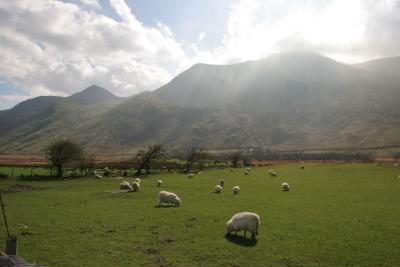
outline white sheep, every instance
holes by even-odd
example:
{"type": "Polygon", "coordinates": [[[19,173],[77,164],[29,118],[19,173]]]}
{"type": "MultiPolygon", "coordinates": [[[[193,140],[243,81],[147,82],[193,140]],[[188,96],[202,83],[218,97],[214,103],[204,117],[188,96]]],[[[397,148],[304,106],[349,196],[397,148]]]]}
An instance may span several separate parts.
{"type": "Polygon", "coordinates": [[[304,162],[300,162],[300,169],[303,170],[304,170],[305,166],[304,167],[304,162]]]}
{"type": "Polygon", "coordinates": [[[139,191],[140,187],[140,183],[136,182],[133,182],[131,185],[133,193],[134,192],[135,192],[139,191]]]}
{"type": "Polygon", "coordinates": [[[132,181],[139,183],[139,185],[141,181],[140,178],[134,178],[134,180],[132,181]]]}
{"type": "Polygon", "coordinates": [[[248,167],[247,166],[246,171],[250,172],[250,168],[248,167]]]}
{"type": "Polygon", "coordinates": [[[260,218],[256,213],[250,212],[242,212],[235,214],[227,223],[227,230],[228,234],[231,234],[231,232],[235,232],[236,235],[238,231],[244,230],[244,235],[246,238],[246,233],[248,230],[251,234],[251,236],[254,240],[256,235],[258,235],[258,232],[260,224],[260,218]]]}
{"type": "Polygon", "coordinates": [[[188,175],[188,178],[191,179],[194,177],[194,173],[193,175],[192,173],[188,175]]]}
{"type": "Polygon", "coordinates": [[[162,180],[158,180],[156,185],[157,187],[161,187],[163,183],[163,181],[162,180]]]}
{"type": "Polygon", "coordinates": [[[132,190],[132,186],[128,183],[130,182],[124,181],[120,183],[120,189],[125,189],[132,190]]]}
{"type": "Polygon", "coordinates": [[[219,183],[220,186],[223,187],[225,183],[224,180],[225,179],[221,179],[219,183]]]}
{"type": "Polygon", "coordinates": [[[220,193],[222,190],[222,186],[218,185],[216,185],[214,189],[214,193],[220,193]]]}
{"type": "Polygon", "coordinates": [[[238,186],[234,186],[232,189],[233,193],[236,194],[240,193],[240,187],[238,186]]]}
{"type": "Polygon", "coordinates": [[[288,183],[284,182],[284,184],[283,182],[281,186],[283,191],[289,191],[290,189],[290,187],[288,183]]]}
{"type": "Polygon", "coordinates": [[[179,207],[181,203],[181,201],[179,197],[174,193],[165,191],[160,191],[159,194],[159,206],[162,206],[163,203],[172,204],[179,207]]]}
{"type": "Polygon", "coordinates": [[[245,175],[249,175],[249,171],[246,170],[244,173],[245,175]]]}
{"type": "Polygon", "coordinates": [[[102,179],[103,177],[103,176],[96,174],[95,177],[95,179],[102,179]]]}
{"type": "Polygon", "coordinates": [[[267,173],[269,173],[270,177],[276,177],[279,175],[273,170],[271,170],[267,173]]]}

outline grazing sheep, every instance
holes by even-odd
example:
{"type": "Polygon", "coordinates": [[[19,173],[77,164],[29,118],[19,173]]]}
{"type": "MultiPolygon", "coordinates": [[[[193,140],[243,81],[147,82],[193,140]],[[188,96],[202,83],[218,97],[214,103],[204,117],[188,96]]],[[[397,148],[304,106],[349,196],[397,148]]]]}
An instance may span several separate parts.
{"type": "Polygon", "coordinates": [[[232,189],[233,193],[236,194],[240,193],[240,187],[238,186],[234,186],[232,189]]]}
{"type": "Polygon", "coordinates": [[[171,204],[179,207],[181,203],[181,201],[179,197],[174,193],[169,192],[165,191],[160,191],[159,194],[159,206],[162,206],[163,203],[171,204]]]}
{"type": "Polygon", "coordinates": [[[250,168],[248,167],[247,166],[246,171],[250,172],[250,168]]]}
{"type": "Polygon", "coordinates": [[[120,183],[120,189],[125,189],[132,190],[132,186],[128,183],[130,182],[124,181],[120,183]]]}
{"type": "Polygon", "coordinates": [[[290,189],[290,187],[288,183],[284,182],[284,184],[283,182],[281,186],[283,191],[289,191],[290,189]]]}
{"type": "Polygon", "coordinates": [[[260,218],[256,213],[248,212],[242,212],[235,214],[227,223],[227,230],[228,234],[231,234],[231,232],[235,232],[236,235],[238,231],[244,230],[244,235],[246,238],[246,231],[249,231],[251,234],[251,236],[254,240],[256,235],[258,235],[258,232],[260,224],[260,218]]]}
{"type": "Polygon", "coordinates": [[[244,173],[245,175],[249,175],[249,171],[246,170],[244,173]]]}
{"type": "Polygon", "coordinates": [[[188,178],[191,179],[194,177],[194,173],[193,175],[192,173],[188,175],[188,178]]]}
{"type": "Polygon", "coordinates": [[[304,170],[305,166],[304,167],[304,162],[300,162],[300,169],[303,170],[304,170]]]}
{"type": "Polygon", "coordinates": [[[96,174],[95,177],[95,179],[102,179],[103,177],[103,176],[96,174]]]}
{"type": "Polygon", "coordinates": [[[220,186],[223,187],[225,182],[224,183],[224,179],[221,179],[219,183],[220,186]]]}
{"type": "Polygon", "coordinates": [[[203,173],[201,172],[200,170],[197,174],[199,175],[203,173]]]}
{"type": "Polygon", "coordinates": [[[267,173],[271,176],[269,177],[277,177],[278,175],[274,170],[271,170],[267,173]]]}
{"type": "Polygon", "coordinates": [[[214,189],[214,193],[220,193],[222,190],[222,186],[218,185],[216,185],[214,189]]]}
{"type": "Polygon", "coordinates": [[[141,181],[140,178],[134,178],[133,182],[136,182],[140,184],[141,181]]]}
{"type": "Polygon", "coordinates": [[[157,187],[161,187],[163,183],[163,181],[162,180],[158,180],[156,185],[157,187]]]}
{"type": "Polygon", "coordinates": [[[133,182],[131,186],[132,187],[132,191],[135,192],[137,192],[140,188],[140,183],[136,182],[133,182]]]}

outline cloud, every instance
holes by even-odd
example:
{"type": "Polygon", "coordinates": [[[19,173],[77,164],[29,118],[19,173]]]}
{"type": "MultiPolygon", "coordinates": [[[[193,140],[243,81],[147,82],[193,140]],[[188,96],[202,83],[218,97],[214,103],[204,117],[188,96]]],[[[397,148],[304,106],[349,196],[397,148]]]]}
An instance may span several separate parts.
{"type": "MultiPolygon", "coordinates": [[[[104,16],[102,7],[97,0],[72,0],[68,2],[49,0],[15,0],[0,2],[0,76],[23,91],[15,93],[17,100],[19,95],[36,96],[45,94],[50,95],[68,95],[95,83],[107,88],[117,95],[126,96],[145,90],[155,89],[167,82],[178,73],[198,62],[224,64],[262,58],[274,53],[296,50],[301,50],[317,52],[344,62],[357,62],[379,57],[400,55],[400,0],[330,0],[326,1],[266,0],[237,0],[231,4],[225,32],[221,38],[220,43],[213,48],[205,49],[199,47],[207,47],[206,32],[200,32],[196,43],[176,39],[172,30],[165,24],[160,22],[150,28],[139,21],[132,10],[124,0],[112,0],[102,3],[103,7],[108,3],[116,17],[104,16]]],[[[3,93],[1,101],[13,103],[11,95],[3,93]]]]}
{"type": "Polygon", "coordinates": [[[93,11],[88,11],[73,3],[46,0],[36,1],[17,0],[15,1],[3,1],[0,5],[0,48],[2,52],[0,56],[0,74],[7,77],[14,84],[26,90],[29,95],[34,96],[45,94],[67,95],[82,89],[91,84],[96,83],[119,95],[131,95],[143,90],[154,89],[167,82],[173,77],[173,70],[186,55],[180,43],[175,40],[169,28],[165,25],[159,23],[157,27],[146,27],[138,21],[124,1],[120,0],[109,1],[111,6],[120,17],[122,21],[118,21],[93,11]],[[172,66],[169,70],[166,66],[172,66]]]}
{"type": "Polygon", "coordinates": [[[201,42],[204,38],[206,35],[206,33],[202,32],[200,32],[198,36],[198,41],[201,42]]]}

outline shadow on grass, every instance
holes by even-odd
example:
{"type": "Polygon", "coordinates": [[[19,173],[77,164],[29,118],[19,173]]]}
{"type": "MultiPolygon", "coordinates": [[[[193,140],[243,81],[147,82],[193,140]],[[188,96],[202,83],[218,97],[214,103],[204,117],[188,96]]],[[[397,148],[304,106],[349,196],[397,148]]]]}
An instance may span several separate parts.
{"type": "Polygon", "coordinates": [[[167,205],[160,205],[162,206],[158,205],[153,206],[156,208],[179,208],[179,206],[167,205]]]}
{"type": "Polygon", "coordinates": [[[225,237],[228,241],[236,244],[239,245],[248,247],[252,247],[256,245],[257,243],[257,239],[247,238],[243,236],[237,235],[228,234],[228,232],[225,236],[225,237]]]}

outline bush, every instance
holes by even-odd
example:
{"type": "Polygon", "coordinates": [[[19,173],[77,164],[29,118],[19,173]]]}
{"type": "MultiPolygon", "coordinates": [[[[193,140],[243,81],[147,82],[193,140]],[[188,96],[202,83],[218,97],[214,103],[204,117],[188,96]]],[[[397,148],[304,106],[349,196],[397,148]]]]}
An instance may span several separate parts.
{"type": "Polygon", "coordinates": [[[8,178],[8,174],[2,173],[0,173],[0,179],[4,179],[8,178]]]}

